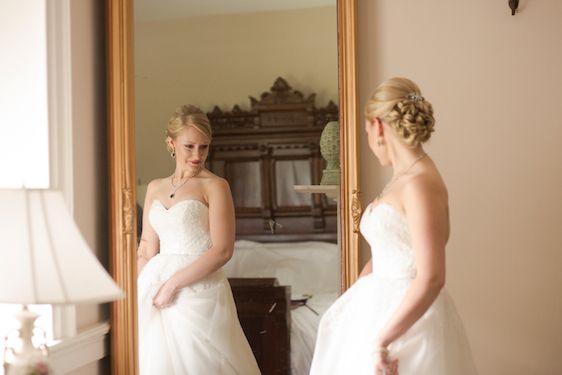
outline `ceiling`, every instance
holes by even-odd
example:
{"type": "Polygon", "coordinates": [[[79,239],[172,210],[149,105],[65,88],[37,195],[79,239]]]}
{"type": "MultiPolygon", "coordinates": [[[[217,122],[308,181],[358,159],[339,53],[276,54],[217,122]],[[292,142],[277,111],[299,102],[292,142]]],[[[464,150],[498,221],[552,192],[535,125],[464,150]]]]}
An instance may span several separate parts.
{"type": "Polygon", "coordinates": [[[134,9],[136,21],[148,21],[211,15],[273,11],[310,8],[326,6],[336,6],[336,0],[134,0],[134,9]]]}

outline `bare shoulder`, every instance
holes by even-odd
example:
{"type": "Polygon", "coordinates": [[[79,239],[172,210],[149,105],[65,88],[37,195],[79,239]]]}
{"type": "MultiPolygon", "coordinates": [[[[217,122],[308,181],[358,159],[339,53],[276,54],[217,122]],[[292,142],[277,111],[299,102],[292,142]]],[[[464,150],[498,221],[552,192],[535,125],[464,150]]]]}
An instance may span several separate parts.
{"type": "Polygon", "coordinates": [[[221,187],[228,186],[228,184],[227,180],[219,176],[208,170],[205,170],[203,173],[199,174],[199,176],[203,184],[210,187],[221,187]]]}
{"type": "Polygon", "coordinates": [[[226,193],[230,194],[230,188],[227,180],[207,170],[205,172],[200,174],[200,180],[208,200],[210,196],[217,194],[222,194],[226,193]]]}
{"type": "Polygon", "coordinates": [[[169,185],[169,177],[163,177],[165,178],[160,178],[154,179],[148,183],[147,188],[147,195],[158,194],[158,192],[169,185]]]}
{"type": "Polygon", "coordinates": [[[447,207],[448,203],[448,194],[446,186],[442,178],[437,170],[430,170],[411,177],[405,185],[403,191],[403,200],[406,206],[417,206],[434,205],[447,207]]]}
{"type": "Polygon", "coordinates": [[[151,196],[155,194],[157,194],[158,191],[162,189],[166,181],[166,178],[159,178],[152,180],[148,183],[147,188],[147,196],[151,196]]]}
{"type": "Polygon", "coordinates": [[[411,224],[421,228],[425,231],[443,234],[443,238],[446,244],[450,231],[449,220],[448,191],[444,182],[437,170],[430,168],[421,173],[412,176],[408,181],[403,190],[403,201],[405,214],[411,224]]]}

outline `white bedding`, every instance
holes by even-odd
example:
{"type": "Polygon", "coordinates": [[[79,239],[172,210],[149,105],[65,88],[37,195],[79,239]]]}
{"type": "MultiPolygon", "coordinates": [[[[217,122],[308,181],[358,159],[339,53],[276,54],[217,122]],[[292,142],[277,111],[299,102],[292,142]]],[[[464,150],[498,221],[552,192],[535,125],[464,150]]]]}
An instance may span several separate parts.
{"type": "Polygon", "coordinates": [[[317,330],[321,316],[339,295],[340,281],[339,276],[340,272],[339,253],[336,244],[320,242],[262,243],[247,241],[236,241],[233,258],[223,267],[228,277],[274,277],[278,279],[280,285],[291,285],[292,299],[299,299],[306,295],[311,297],[306,301],[306,306],[297,307],[291,311],[291,365],[293,375],[308,375],[313,353],[317,330]]]}
{"type": "Polygon", "coordinates": [[[310,369],[319,322],[322,315],[335,300],[340,293],[334,292],[327,293],[319,293],[311,297],[306,303],[311,309],[304,306],[299,307],[291,311],[291,363],[292,375],[308,375],[310,369]]]}

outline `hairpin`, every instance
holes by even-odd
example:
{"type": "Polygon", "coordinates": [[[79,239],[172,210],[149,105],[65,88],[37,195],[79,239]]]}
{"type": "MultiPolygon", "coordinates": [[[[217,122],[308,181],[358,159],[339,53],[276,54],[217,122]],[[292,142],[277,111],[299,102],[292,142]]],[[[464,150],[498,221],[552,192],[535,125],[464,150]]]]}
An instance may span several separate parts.
{"type": "Polygon", "coordinates": [[[415,93],[411,93],[407,95],[406,98],[407,99],[411,101],[417,102],[425,100],[424,99],[424,97],[415,93]]]}

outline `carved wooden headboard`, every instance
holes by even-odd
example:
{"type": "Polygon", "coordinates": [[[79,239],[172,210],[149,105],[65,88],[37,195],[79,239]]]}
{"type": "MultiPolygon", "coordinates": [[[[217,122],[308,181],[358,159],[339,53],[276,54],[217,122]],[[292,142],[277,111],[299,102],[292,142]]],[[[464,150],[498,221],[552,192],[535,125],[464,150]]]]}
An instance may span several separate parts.
{"type": "Polygon", "coordinates": [[[266,242],[311,240],[336,241],[337,210],[335,202],[320,194],[306,194],[295,192],[293,184],[319,184],[324,163],[319,150],[320,135],[327,121],[338,121],[338,108],[332,101],[324,108],[315,107],[315,93],[305,98],[301,92],[292,89],[283,78],[277,78],[270,91],[262,94],[260,100],[250,96],[250,110],[243,110],[237,105],[230,111],[225,112],[216,107],[208,114],[213,130],[213,139],[207,165],[214,173],[227,179],[230,184],[236,209],[237,238],[266,242]]]}

